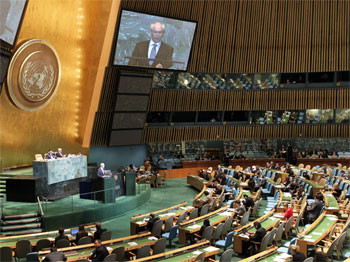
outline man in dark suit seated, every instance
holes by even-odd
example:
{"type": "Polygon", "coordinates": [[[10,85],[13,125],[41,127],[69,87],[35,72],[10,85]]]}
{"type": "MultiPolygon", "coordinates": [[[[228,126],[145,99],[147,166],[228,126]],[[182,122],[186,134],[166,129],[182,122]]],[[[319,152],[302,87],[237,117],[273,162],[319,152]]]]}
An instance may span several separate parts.
{"type": "Polygon", "coordinates": [[[245,194],[243,196],[244,198],[243,203],[246,209],[247,209],[248,211],[249,207],[253,208],[255,204],[253,199],[251,197],[247,197],[249,196],[245,194]]]}
{"type": "Polygon", "coordinates": [[[66,239],[69,240],[68,235],[67,237],[64,233],[64,228],[60,227],[58,231],[59,235],[55,238],[55,245],[56,245],[58,241],[62,239],[66,239]]]}
{"type": "Polygon", "coordinates": [[[244,233],[248,236],[249,236],[249,242],[243,242],[243,253],[249,253],[248,251],[253,248],[254,244],[252,243],[255,242],[261,243],[263,239],[267,232],[265,228],[262,227],[260,222],[256,221],[255,223],[254,221],[254,226],[256,230],[256,231],[254,234],[254,235],[248,232],[244,233]]]}
{"type": "Polygon", "coordinates": [[[148,221],[147,226],[146,226],[149,231],[152,231],[154,223],[160,219],[157,217],[156,218],[154,214],[150,214],[150,217],[148,221]]]}
{"type": "Polygon", "coordinates": [[[101,235],[103,232],[107,231],[106,229],[102,229],[101,223],[99,222],[97,222],[96,225],[96,230],[94,234],[94,240],[100,239],[101,235]]]}
{"type": "Polygon", "coordinates": [[[46,155],[45,159],[55,159],[55,153],[51,150],[50,149],[46,155]]]}
{"type": "Polygon", "coordinates": [[[42,261],[47,262],[66,261],[67,259],[63,252],[58,252],[56,247],[51,247],[51,253],[47,254],[45,257],[42,261]]]}
{"type": "Polygon", "coordinates": [[[90,260],[94,262],[101,261],[103,261],[109,254],[108,250],[107,249],[103,244],[102,246],[101,240],[97,239],[94,242],[95,249],[89,257],[90,260]]]}
{"type": "Polygon", "coordinates": [[[132,57],[129,62],[128,65],[147,67],[160,68],[170,68],[172,65],[172,59],[174,48],[162,41],[161,41],[163,37],[165,32],[165,28],[164,23],[156,22],[151,24],[150,34],[151,40],[141,42],[136,44],[136,46],[132,54],[132,57]]]}
{"type": "Polygon", "coordinates": [[[306,207],[306,208],[304,216],[304,223],[307,224],[313,223],[317,218],[320,214],[322,208],[324,204],[322,203],[323,198],[322,194],[318,192],[315,197],[315,202],[311,205],[306,207]]]}

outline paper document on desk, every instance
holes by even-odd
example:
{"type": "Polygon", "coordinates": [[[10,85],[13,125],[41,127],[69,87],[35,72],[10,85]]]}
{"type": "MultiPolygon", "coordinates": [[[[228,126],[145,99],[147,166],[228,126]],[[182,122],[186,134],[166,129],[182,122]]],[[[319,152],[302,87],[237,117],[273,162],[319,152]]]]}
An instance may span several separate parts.
{"type": "Polygon", "coordinates": [[[278,258],[285,259],[293,257],[287,253],[280,253],[278,257],[277,255],[278,258]]]}
{"type": "Polygon", "coordinates": [[[47,239],[52,242],[55,241],[55,238],[52,238],[51,237],[47,238],[47,239]]]}
{"type": "Polygon", "coordinates": [[[112,252],[113,250],[113,248],[111,247],[106,247],[109,252],[112,252]]]}
{"type": "Polygon", "coordinates": [[[138,244],[135,242],[128,242],[128,245],[131,246],[136,246],[138,244]]]}
{"type": "Polygon", "coordinates": [[[187,210],[187,208],[185,207],[180,207],[180,209],[187,210]]]}
{"type": "Polygon", "coordinates": [[[312,235],[322,235],[322,233],[318,232],[313,232],[312,235]]]}
{"type": "Polygon", "coordinates": [[[248,236],[244,234],[241,234],[238,236],[249,239],[249,236],[248,236]]]}
{"type": "Polygon", "coordinates": [[[223,212],[218,215],[225,216],[232,216],[232,213],[230,212],[223,212]]]}
{"type": "Polygon", "coordinates": [[[291,193],[283,193],[283,196],[290,197],[291,197],[291,193]]]}
{"type": "Polygon", "coordinates": [[[194,225],[188,226],[188,228],[193,229],[201,227],[202,226],[196,224],[194,225]]]}
{"type": "Polygon", "coordinates": [[[140,225],[146,223],[143,221],[137,221],[139,222],[135,222],[140,225]]]}
{"type": "Polygon", "coordinates": [[[278,218],[282,218],[285,216],[283,214],[277,213],[273,215],[274,217],[278,218]]]}
{"type": "Polygon", "coordinates": [[[147,238],[150,240],[158,241],[157,240],[159,239],[156,237],[152,236],[147,238]]]}
{"type": "Polygon", "coordinates": [[[218,248],[211,246],[208,247],[204,249],[206,252],[210,252],[218,250],[218,248]]]}
{"type": "Polygon", "coordinates": [[[198,255],[202,253],[202,252],[198,250],[191,253],[194,253],[192,254],[198,255]]]}

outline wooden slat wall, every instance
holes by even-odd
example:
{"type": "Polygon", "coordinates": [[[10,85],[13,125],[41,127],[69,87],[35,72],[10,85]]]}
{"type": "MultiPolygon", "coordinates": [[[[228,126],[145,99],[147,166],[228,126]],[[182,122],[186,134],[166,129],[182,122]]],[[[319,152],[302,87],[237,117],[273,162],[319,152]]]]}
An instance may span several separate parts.
{"type": "Polygon", "coordinates": [[[115,104],[117,93],[117,86],[119,75],[119,70],[115,68],[106,68],[105,73],[103,86],[101,95],[99,103],[98,112],[96,112],[90,145],[93,146],[104,146],[108,145],[108,142],[115,108],[115,104]]]}
{"type": "Polygon", "coordinates": [[[288,90],[260,90],[248,91],[244,90],[240,91],[222,90],[152,90],[149,102],[149,112],[194,111],[220,111],[243,110],[293,110],[316,109],[334,109],[332,108],[343,109],[350,108],[350,88],[336,88],[338,89],[288,90]]]}
{"type": "Polygon", "coordinates": [[[350,126],[346,124],[329,124],[325,125],[265,125],[225,126],[199,126],[177,127],[148,127],[143,130],[143,143],[170,142],[190,141],[211,140],[230,140],[253,139],[302,138],[330,138],[339,137],[346,138],[350,136],[350,126]]]}
{"type": "Polygon", "coordinates": [[[166,16],[198,21],[198,27],[196,36],[194,40],[192,56],[188,68],[190,72],[260,73],[267,72],[308,72],[331,71],[343,71],[350,70],[350,1],[346,0],[261,0],[257,1],[247,0],[228,1],[180,0],[122,0],[122,8],[131,9],[137,11],[144,11],[166,16]]]}

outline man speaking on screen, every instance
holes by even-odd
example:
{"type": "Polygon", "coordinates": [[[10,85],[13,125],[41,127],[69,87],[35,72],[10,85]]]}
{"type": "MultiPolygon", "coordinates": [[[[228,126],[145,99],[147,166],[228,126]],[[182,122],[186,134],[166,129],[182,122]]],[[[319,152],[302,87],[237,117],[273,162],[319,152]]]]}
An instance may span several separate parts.
{"type": "Polygon", "coordinates": [[[135,48],[132,54],[132,57],[129,62],[128,65],[147,67],[162,68],[170,68],[172,65],[172,59],[174,48],[162,41],[165,31],[165,27],[163,23],[157,22],[153,22],[150,27],[150,32],[151,40],[137,43],[135,48]]]}

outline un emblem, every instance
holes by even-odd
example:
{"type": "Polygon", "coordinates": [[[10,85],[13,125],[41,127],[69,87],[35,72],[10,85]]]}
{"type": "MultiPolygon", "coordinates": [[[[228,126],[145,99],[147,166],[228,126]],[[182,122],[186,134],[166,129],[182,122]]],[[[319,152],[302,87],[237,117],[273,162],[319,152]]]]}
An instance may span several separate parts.
{"type": "Polygon", "coordinates": [[[20,108],[27,111],[33,111],[38,110],[46,106],[50,102],[57,90],[59,84],[61,68],[57,53],[53,47],[48,43],[42,40],[30,40],[19,47],[10,62],[7,81],[9,93],[14,103],[20,108]]]}

